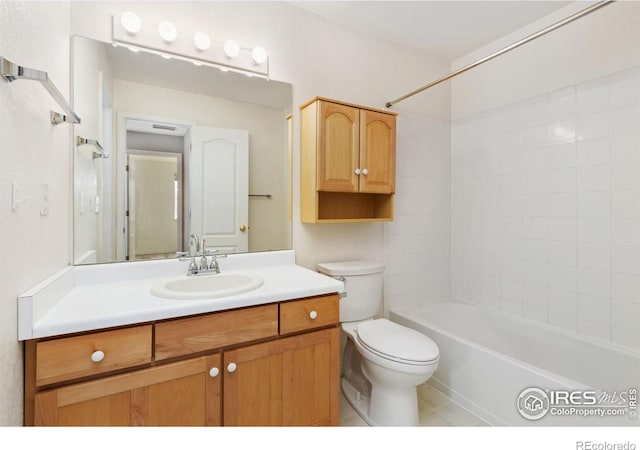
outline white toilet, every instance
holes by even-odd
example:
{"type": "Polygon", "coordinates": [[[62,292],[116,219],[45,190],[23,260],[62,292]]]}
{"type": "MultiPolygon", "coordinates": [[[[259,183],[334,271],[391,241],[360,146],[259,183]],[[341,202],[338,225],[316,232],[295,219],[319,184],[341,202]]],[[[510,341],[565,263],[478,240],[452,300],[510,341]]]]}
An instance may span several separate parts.
{"type": "Polygon", "coordinates": [[[439,351],[437,345],[424,334],[384,319],[372,319],[379,313],[382,300],[383,263],[363,261],[347,261],[317,264],[320,272],[343,281],[346,287],[340,302],[340,322],[347,339],[342,361],[343,370],[341,381],[342,391],[347,401],[370,426],[418,426],[418,411],[417,386],[427,381],[438,367],[439,351]]]}

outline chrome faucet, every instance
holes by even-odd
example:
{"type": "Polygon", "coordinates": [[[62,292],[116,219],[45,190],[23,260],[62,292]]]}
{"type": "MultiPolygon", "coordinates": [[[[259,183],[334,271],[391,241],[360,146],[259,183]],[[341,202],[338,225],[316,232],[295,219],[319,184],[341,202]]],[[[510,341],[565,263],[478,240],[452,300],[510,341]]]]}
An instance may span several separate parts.
{"type": "MultiPolygon", "coordinates": [[[[194,276],[214,273],[219,275],[220,269],[217,258],[227,257],[223,254],[218,254],[218,250],[211,251],[206,249],[205,239],[201,239],[197,235],[191,234],[189,242],[189,247],[188,258],[191,260],[187,272],[187,276],[194,276]],[[207,256],[212,256],[211,264],[208,261],[207,256]],[[192,254],[192,245],[195,244],[195,250],[192,254]],[[196,259],[199,255],[199,261],[196,259]]],[[[186,252],[178,254],[181,256],[180,260],[186,260],[187,254],[186,252]]]]}
{"type": "Polygon", "coordinates": [[[224,258],[228,255],[224,254],[220,254],[214,253],[212,255],[212,260],[209,269],[215,273],[218,274],[220,273],[220,270],[218,262],[218,258],[224,258]]]}
{"type": "Polygon", "coordinates": [[[205,239],[201,239],[200,242],[200,270],[205,272],[208,268],[207,253],[205,243],[205,239]]]}
{"type": "Polygon", "coordinates": [[[191,258],[190,264],[188,270],[188,275],[190,274],[197,273],[198,269],[197,263],[196,263],[195,259],[197,255],[200,244],[200,240],[197,235],[191,234],[189,242],[189,255],[191,258]],[[193,253],[191,251],[192,245],[192,241],[195,245],[195,249],[193,253]]]}

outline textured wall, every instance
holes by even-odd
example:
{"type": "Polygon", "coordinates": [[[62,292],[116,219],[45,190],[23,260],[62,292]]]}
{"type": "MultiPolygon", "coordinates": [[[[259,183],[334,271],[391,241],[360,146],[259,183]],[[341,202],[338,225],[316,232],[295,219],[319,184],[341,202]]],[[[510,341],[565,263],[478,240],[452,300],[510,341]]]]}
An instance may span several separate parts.
{"type": "MultiPolygon", "coordinates": [[[[60,109],[40,84],[33,81],[17,81],[10,84],[0,80],[0,217],[0,377],[0,425],[22,425],[23,407],[23,370],[22,347],[17,341],[17,295],[68,264],[70,245],[70,126],[65,124],[53,126],[49,120],[49,109],[60,109]],[[41,181],[49,184],[49,214],[41,217],[39,199],[41,181]],[[20,196],[30,198],[14,212],[11,207],[11,182],[18,182],[20,196]]],[[[46,71],[64,96],[69,97],[69,2],[4,2],[0,3],[0,55],[24,66],[46,71]]]]}

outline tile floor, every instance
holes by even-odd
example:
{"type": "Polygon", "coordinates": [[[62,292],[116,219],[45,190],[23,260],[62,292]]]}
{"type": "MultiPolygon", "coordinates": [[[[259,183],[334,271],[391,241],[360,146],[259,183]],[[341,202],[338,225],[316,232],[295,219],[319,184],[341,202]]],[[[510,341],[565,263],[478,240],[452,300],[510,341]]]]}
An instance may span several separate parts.
{"type": "MultiPolygon", "coordinates": [[[[450,399],[428,384],[424,384],[418,388],[420,426],[434,426],[438,427],[447,426],[490,426],[488,424],[450,399]]],[[[341,426],[368,426],[353,409],[345,399],[341,396],[341,426]]]]}

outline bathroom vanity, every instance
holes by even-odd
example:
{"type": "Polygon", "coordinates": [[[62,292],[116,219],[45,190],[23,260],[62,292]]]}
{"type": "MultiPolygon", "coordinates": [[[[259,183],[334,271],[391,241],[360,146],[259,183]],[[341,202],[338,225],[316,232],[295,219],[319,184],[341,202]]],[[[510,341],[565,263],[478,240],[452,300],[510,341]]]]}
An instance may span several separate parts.
{"type": "Polygon", "coordinates": [[[19,338],[25,341],[25,425],[137,425],[160,426],[247,425],[251,426],[278,425],[288,426],[335,425],[339,423],[339,292],[342,288],[341,282],[295,265],[293,251],[232,255],[221,263],[222,273],[250,273],[263,279],[263,285],[248,292],[211,298],[187,299],[160,298],[151,294],[151,287],[162,280],[180,277],[186,263],[170,260],[69,268],[19,297],[19,338]]]}

